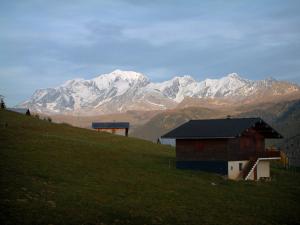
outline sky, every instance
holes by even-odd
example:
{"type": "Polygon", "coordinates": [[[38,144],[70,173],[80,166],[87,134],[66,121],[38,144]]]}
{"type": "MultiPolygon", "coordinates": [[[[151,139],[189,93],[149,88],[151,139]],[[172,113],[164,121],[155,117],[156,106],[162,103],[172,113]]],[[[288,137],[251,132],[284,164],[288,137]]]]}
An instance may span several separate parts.
{"type": "Polygon", "coordinates": [[[5,96],[7,106],[13,106],[29,98],[36,89],[58,86],[68,80],[76,78],[90,79],[100,74],[107,73],[117,69],[141,72],[149,77],[151,81],[158,82],[170,79],[176,75],[191,75],[197,80],[208,78],[219,78],[229,73],[235,72],[248,79],[257,80],[272,77],[279,80],[286,80],[300,84],[300,1],[282,0],[183,0],[105,0],[53,0],[49,1],[37,0],[0,0],[0,94],[5,96]]]}

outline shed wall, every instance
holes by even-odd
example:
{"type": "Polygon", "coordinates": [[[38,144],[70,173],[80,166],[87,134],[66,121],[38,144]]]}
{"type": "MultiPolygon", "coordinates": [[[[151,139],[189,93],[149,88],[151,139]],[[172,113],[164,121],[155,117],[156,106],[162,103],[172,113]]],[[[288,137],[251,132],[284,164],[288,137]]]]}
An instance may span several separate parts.
{"type": "Polygon", "coordinates": [[[270,176],[270,161],[264,160],[261,161],[260,160],[257,166],[257,179],[264,178],[269,178],[270,176]]]}
{"type": "Polygon", "coordinates": [[[228,178],[231,179],[235,179],[239,178],[239,175],[240,177],[242,171],[248,163],[250,161],[245,160],[243,161],[229,161],[228,164],[228,178]],[[240,165],[239,167],[240,162],[242,166],[241,170],[242,169],[241,171],[240,169],[240,165]]]}
{"type": "Polygon", "coordinates": [[[97,130],[97,131],[110,133],[119,135],[124,136],[126,136],[126,129],[107,129],[99,128],[95,130],[97,130]]]}

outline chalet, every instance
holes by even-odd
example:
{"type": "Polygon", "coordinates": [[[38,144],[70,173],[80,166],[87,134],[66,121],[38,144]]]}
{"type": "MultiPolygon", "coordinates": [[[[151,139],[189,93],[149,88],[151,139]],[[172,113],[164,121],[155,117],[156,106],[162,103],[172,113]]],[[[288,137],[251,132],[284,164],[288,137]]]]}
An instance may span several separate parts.
{"type": "Polygon", "coordinates": [[[196,120],[191,120],[166,134],[161,138],[172,138],[176,139],[176,167],[182,169],[193,169],[213,172],[225,175],[230,179],[234,179],[257,180],[261,178],[270,178],[270,161],[280,159],[280,151],[267,151],[265,148],[265,138],[282,138],[281,135],[260,118],[228,118],[226,119],[196,120]]]}
{"type": "Polygon", "coordinates": [[[118,134],[126,136],[128,136],[129,126],[130,126],[128,122],[93,122],[92,124],[92,128],[98,131],[102,131],[109,132],[114,134],[118,134]]]}
{"type": "Polygon", "coordinates": [[[19,113],[25,115],[31,115],[30,110],[27,108],[7,108],[7,110],[19,113]]]}

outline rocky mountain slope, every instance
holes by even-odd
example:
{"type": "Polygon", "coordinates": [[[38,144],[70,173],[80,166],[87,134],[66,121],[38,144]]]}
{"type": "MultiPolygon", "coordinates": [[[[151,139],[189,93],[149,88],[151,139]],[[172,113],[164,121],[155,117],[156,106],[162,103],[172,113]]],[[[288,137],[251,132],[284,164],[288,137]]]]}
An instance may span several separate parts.
{"type": "Polygon", "coordinates": [[[20,104],[19,107],[27,107],[38,113],[55,114],[92,115],[120,113],[130,110],[162,110],[174,108],[189,98],[201,100],[218,101],[242,101],[246,102],[254,99],[253,96],[258,96],[266,98],[276,98],[300,92],[300,87],[297,85],[272,79],[256,81],[245,79],[234,73],[228,75],[219,79],[208,79],[198,82],[190,76],[175,77],[171,80],[159,83],[153,83],[143,74],[131,71],[126,71],[116,70],[108,74],[104,74],[90,80],[78,79],[68,81],[58,87],[37,90],[30,99],[20,104]]]}

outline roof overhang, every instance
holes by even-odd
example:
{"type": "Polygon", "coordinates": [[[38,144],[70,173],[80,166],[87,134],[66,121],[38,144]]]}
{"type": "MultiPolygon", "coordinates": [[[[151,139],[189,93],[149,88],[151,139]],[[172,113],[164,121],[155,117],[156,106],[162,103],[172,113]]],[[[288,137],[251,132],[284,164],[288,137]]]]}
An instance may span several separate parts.
{"type": "Polygon", "coordinates": [[[243,133],[248,131],[251,128],[255,129],[257,131],[265,137],[263,138],[272,139],[279,139],[283,138],[283,136],[273,128],[265,122],[263,120],[259,120],[261,121],[256,122],[250,127],[244,130],[240,135],[241,137],[243,133]]]}
{"type": "Polygon", "coordinates": [[[129,122],[93,122],[92,124],[92,128],[95,129],[129,129],[129,122]]]}

